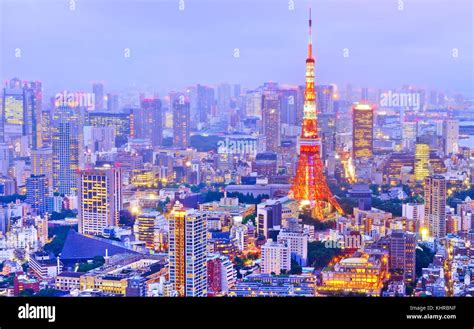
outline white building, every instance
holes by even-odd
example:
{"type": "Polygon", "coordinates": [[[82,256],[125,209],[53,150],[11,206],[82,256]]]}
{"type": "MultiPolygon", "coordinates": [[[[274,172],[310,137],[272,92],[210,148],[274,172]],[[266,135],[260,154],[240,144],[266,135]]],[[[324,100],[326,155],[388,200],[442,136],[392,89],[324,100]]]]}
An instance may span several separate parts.
{"type": "Polygon", "coordinates": [[[286,243],[289,248],[291,257],[297,262],[298,262],[300,266],[306,266],[307,262],[307,258],[308,250],[307,248],[308,244],[308,235],[302,231],[296,231],[282,230],[277,237],[277,241],[282,244],[286,243]]]}
{"type": "Polygon", "coordinates": [[[274,273],[278,275],[283,271],[289,271],[291,268],[291,257],[290,248],[286,245],[288,244],[276,242],[270,239],[261,247],[261,273],[269,274],[274,273]]]}

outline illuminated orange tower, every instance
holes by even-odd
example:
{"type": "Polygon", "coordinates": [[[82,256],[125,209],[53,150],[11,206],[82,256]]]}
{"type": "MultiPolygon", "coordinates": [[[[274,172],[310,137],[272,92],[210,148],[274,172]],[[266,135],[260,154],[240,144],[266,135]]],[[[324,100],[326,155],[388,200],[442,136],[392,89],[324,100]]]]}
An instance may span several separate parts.
{"type": "Polygon", "coordinates": [[[306,80],[304,96],[304,111],[302,127],[302,131],[299,140],[299,146],[300,150],[297,171],[290,192],[290,197],[296,200],[300,201],[301,205],[310,207],[314,216],[319,219],[323,219],[325,210],[329,210],[332,205],[339,213],[343,213],[342,209],[333,195],[328,186],[323,171],[323,165],[320,154],[321,150],[321,140],[318,134],[317,122],[316,99],[314,87],[314,70],[315,62],[312,51],[312,31],[311,9],[309,15],[309,30],[308,57],[306,60],[306,80]]]}

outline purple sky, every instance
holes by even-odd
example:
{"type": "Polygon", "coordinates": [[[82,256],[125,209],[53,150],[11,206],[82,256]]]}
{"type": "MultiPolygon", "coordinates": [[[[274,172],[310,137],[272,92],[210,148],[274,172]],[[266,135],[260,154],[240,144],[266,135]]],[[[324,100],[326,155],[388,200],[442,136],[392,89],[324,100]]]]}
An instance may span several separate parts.
{"type": "Polygon", "coordinates": [[[241,83],[245,87],[254,87],[266,81],[295,84],[303,84],[307,34],[307,12],[310,4],[313,10],[314,44],[317,60],[316,66],[317,83],[336,83],[343,87],[348,81],[357,86],[394,88],[407,84],[428,88],[461,92],[473,96],[474,88],[474,21],[472,0],[403,0],[404,10],[398,10],[398,0],[320,0],[308,1],[294,0],[295,8],[289,11],[289,0],[185,0],[185,10],[179,11],[179,0],[76,0],[76,11],[69,10],[69,0],[0,0],[2,4],[0,22],[0,79],[4,80],[17,76],[25,80],[41,80],[48,90],[79,89],[88,90],[92,81],[104,81],[108,90],[121,90],[131,86],[164,92],[196,83],[216,84],[220,82],[241,83]],[[131,57],[124,58],[124,48],[129,48],[131,57]],[[21,58],[15,58],[15,48],[21,49],[21,58]],[[459,58],[452,57],[453,48],[458,48],[459,58]],[[234,58],[234,48],[239,48],[240,58],[234,58]],[[348,48],[349,57],[343,57],[343,48],[348,48]]]}

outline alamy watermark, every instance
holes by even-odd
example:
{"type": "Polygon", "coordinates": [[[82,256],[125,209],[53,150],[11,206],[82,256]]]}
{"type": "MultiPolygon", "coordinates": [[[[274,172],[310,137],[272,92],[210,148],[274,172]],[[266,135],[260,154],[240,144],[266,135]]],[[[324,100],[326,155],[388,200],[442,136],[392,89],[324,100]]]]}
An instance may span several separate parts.
{"type": "Polygon", "coordinates": [[[380,107],[409,107],[415,110],[420,110],[420,93],[416,92],[402,93],[393,92],[390,90],[387,92],[385,92],[380,95],[380,107]]]}
{"type": "Polygon", "coordinates": [[[94,110],[95,106],[95,94],[91,93],[81,92],[72,92],[64,91],[61,93],[57,93],[55,97],[55,106],[58,107],[81,108],[85,108],[89,110],[94,110]]]}
{"type": "Polygon", "coordinates": [[[231,139],[227,137],[223,140],[218,141],[218,154],[241,154],[239,155],[247,154],[257,154],[257,141],[250,139],[242,139],[234,140],[236,139],[231,139]]]}

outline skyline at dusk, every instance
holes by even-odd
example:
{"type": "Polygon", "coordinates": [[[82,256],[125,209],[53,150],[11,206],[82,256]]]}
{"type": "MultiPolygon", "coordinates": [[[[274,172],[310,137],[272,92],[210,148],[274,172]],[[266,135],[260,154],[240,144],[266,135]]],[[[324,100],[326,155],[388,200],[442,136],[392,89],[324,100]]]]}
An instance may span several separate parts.
{"type": "Polygon", "coordinates": [[[63,89],[86,90],[92,81],[103,81],[108,89],[118,91],[134,86],[138,88],[161,93],[184,88],[195,83],[214,84],[223,82],[238,83],[250,88],[269,80],[286,84],[299,84],[303,83],[300,73],[304,68],[304,20],[309,6],[313,5],[316,79],[321,84],[336,83],[341,89],[348,83],[363,87],[396,88],[407,85],[462,93],[471,98],[474,88],[472,2],[467,0],[445,1],[404,1],[401,11],[396,1],[326,1],[295,1],[293,10],[289,1],[227,1],[223,4],[216,1],[185,1],[181,11],[179,1],[139,1],[135,3],[119,0],[75,1],[73,11],[67,1],[1,1],[0,77],[3,81],[16,76],[22,79],[43,81],[45,90],[54,93],[63,89]],[[15,57],[19,48],[22,57],[15,57]]]}
{"type": "Polygon", "coordinates": [[[461,329],[460,323],[473,320],[474,273],[474,0],[17,0],[0,0],[0,298],[0,329],[29,320],[34,329],[73,325],[89,328],[131,328],[144,322],[170,329],[185,320],[226,329],[232,324],[259,327],[252,315],[271,327],[271,321],[294,321],[297,329],[307,327],[299,320],[310,319],[311,326],[368,327],[432,328],[431,322],[461,329]]]}

